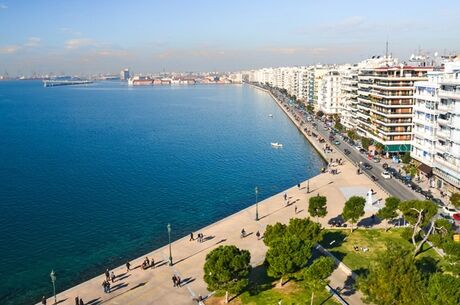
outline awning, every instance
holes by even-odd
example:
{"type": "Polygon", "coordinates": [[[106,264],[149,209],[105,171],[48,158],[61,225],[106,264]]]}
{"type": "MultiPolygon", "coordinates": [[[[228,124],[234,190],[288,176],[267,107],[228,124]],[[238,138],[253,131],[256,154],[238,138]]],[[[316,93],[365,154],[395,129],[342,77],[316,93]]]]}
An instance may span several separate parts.
{"type": "Polygon", "coordinates": [[[392,144],[394,145],[385,145],[384,147],[384,151],[387,152],[410,152],[411,150],[411,145],[407,144],[396,145],[392,144]]]}
{"type": "Polygon", "coordinates": [[[432,174],[432,167],[431,167],[427,165],[422,163],[422,164],[419,165],[418,168],[421,172],[425,173],[427,176],[431,176],[432,174]]]}

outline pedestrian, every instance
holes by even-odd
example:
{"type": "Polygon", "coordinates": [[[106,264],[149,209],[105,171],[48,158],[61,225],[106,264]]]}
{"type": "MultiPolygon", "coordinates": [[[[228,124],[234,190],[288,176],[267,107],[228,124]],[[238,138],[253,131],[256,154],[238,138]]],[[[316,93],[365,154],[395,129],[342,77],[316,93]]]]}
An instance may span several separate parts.
{"type": "Polygon", "coordinates": [[[111,275],[111,282],[114,283],[116,277],[114,272],[112,270],[111,275]]]}
{"type": "Polygon", "coordinates": [[[297,214],[297,209],[298,211],[297,206],[294,207],[295,211],[295,214],[297,214]]]}
{"type": "Polygon", "coordinates": [[[79,303],[79,298],[77,295],[75,298],[75,305],[79,305],[80,301],[79,303]]]}
{"type": "Polygon", "coordinates": [[[260,232],[258,231],[257,230],[256,235],[256,236],[259,241],[260,237],[260,232]]]}
{"type": "Polygon", "coordinates": [[[155,265],[155,262],[153,256],[151,259],[151,263],[152,269],[155,265]]]}
{"type": "Polygon", "coordinates": [[[173,287],[176,287],[177,285],[177,279],[175,273],[172,277],[173,285],[173,287]]]}
{"type": "Polygon", "coordinates": [[[241,233],[240,237],[243,238],[246,236],[246,231],[245,233],[244,227],[241,231],[241,233]]]}
{"type": "Polygon", "coordinates": [[[126,264],[127,272],[131,271],[130,270],[130,264],[129,260],[126,264]]]}
{"type": "Polygon", "coordinates": [[[105,294],[106,292],[107,294],[107,282],[104,280],[102,284],[102,286],[105,294]]]}
{"type": "Polygon", "coordinates": [[[79,305],[84,305],[83,299],[81,297],[80,300],[79,305]]]}
{"type": "Polygon", "coordinates": [[[190,238],[189,241],[193,241],[194,240],[194,236],[192,231],[190,234],[190,238]]]}
{"type": "Polygon", "coordinates": [[[180,276],[178,276],[176,277],[177,287],[179,287],[180,289],[181,285],[181,280],[180,276]]]}
{"type": "Polygon", "coordinates": [[[106,269],[105,274],[106,277],[106,281],[109,281],[110,279],[110,274],[109,269],[106,269]]]}
{"type": "Polygon", "coordinates": [[[297,184],[298,189],[300,189],[300,183],[297,184]]]}
{"type": "Polygon", "coordinates": [[[110,293],[111,292],[110,289],[110,285],[111,287],[110,282],[107,281],[106,284],[107,292],[110,293]]]}
{"type": "Polygon", "coordinates": [[[286,202],[287,198],[287,193],[284,193],[284,199],[286,202]]]}

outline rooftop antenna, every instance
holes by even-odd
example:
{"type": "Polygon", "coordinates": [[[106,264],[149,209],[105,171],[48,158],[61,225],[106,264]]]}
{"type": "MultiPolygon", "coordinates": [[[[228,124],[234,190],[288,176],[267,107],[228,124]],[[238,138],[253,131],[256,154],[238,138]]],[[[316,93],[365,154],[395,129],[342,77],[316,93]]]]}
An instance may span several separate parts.
{"type": "Polygon", "coordinates": [[[387,35],[386,44],[386,49],[385,56],[387,60],[388,58],[389,48],[388,37],[387,35]]]}

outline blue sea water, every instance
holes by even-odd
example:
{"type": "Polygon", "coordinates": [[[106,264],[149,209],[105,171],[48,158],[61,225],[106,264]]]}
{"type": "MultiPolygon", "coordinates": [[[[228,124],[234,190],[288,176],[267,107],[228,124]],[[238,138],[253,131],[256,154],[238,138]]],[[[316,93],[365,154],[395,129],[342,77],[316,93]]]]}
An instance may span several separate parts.
{"type": "Polygon", "coordinates": [[[28,304],[39,301],[42,295],[51,295],[52,289],[49,274],[53,268],[57,274],[57,290],[60,291],[103,272],[106,267],[113,267],[167,243],[166,223],[171,223],[173,240],[253,204],[255,186],[259,186],[259,198],[263,199],[318,173],[324,162],[268,95],[245,85],[211,85],[129,88],[126,84],[117,82],[100,82],[90,86],[43,88],[39,81],[2,81],[0,87],[0,247],[2,278],[0,282],[0,304],[28,304]],[[284,143],[283,149],[271,149],[270,142],[284,143]]]}

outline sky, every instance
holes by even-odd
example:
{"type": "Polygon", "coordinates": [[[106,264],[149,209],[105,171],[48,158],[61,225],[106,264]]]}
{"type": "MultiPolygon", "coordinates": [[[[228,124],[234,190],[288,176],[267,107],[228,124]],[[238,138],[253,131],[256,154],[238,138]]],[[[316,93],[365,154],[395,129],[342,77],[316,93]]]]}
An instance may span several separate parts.
{"type": "Polygon", "coordinates": [[[407,0],[366,1],[342,0],[301,1],[241,0],[224,1],[186,0],[150,1],[86,0],[70,1],[36,0],[0,0],[0,74],[18,75],[36,73],[117,73],[124,67],[136,73],[171,71],[234,71],[266,67],[357,62],[373,55],[385,54],[385,40],[389,41],[390,52],[401,59],[406,59],[420,48],[428,52],[460,52],[460,0],[417,1],[407,0]]]}

